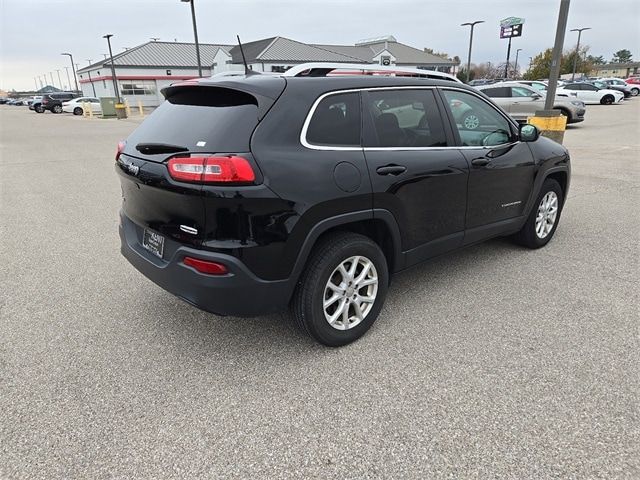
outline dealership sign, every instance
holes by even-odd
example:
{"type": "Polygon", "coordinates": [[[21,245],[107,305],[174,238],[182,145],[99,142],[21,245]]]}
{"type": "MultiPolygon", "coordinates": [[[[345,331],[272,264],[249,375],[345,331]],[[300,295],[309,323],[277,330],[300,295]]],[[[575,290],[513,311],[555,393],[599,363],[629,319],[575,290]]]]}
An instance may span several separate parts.
{"type": "Polygon", "coordinates": [[[500,38],[507,38],[518,37],[522,35],[522,27],[524,22],[524,18],[513,17],[509,17],[504,19],[500,21],[500,38]]]}

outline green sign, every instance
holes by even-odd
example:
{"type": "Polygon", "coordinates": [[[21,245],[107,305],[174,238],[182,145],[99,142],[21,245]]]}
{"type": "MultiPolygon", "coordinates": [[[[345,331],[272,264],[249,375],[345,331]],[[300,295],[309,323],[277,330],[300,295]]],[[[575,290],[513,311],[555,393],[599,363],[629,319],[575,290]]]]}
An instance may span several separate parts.
{"type": "Polygon", "coordinates": [[[524,24],[525,20],[523,18],[513,17],[509,17],[500,21],[500,26],[504,28],[505,27],[510,27],[512,26],[524,24]]]}

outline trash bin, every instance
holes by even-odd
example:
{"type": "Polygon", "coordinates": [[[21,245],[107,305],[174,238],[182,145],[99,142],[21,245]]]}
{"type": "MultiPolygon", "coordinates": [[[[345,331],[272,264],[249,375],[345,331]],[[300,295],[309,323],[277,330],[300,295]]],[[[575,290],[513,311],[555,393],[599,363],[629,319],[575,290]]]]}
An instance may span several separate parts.
{"type": "Polygon", "coordinates": [[[126,119],[127,117],[126,107],[124,103],[116,103],[115,106],[116,113],[116,117],[119,119],[126,119]]]}

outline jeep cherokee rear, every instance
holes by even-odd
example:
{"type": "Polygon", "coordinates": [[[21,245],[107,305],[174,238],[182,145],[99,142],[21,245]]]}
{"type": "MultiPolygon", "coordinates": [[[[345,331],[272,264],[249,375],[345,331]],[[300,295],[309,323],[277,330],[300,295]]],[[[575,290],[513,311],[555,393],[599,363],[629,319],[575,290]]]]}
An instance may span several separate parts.
{"type": "Polygon", "coordinates": [[[250,316],[282,311],[290,306],[297,324],[321,343],[334,346],[347,344],[365,333],[380,313],[391,274],[434,256],[495,236],[514,234],[521,243],[534,249],[545,245],[554,234],[569,184],[569,155],[562,146],[538,136],[534,126],[519,126],[482,94],[449,80],[379,76],[327,76],[299,75],[300,69],[290,74],[216,77],[173,85],[163,91],[166,101],[118,148],[117,165],[123,192],[120,231],[123,255],[146,276],[165,289],[204,310],[223,315],[250,316]],[[458,122],[452,110],[461,103],[477,112],[480,124],[471,129],[458,122]]]}

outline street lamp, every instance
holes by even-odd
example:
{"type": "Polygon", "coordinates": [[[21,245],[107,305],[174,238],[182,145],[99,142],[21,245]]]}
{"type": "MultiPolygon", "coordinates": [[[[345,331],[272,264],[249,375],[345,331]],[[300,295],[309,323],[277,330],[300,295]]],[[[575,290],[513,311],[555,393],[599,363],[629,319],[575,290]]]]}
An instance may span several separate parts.
{"type": "Polygon", "coordinates": [[[519,52],[522,51],[522,48],[518,48],[516,52],[515,63],[514,70],[514,74],[517,80],[518,72],[518,60],[519,52]]]}
{"type": "Polygon", "coordinates": [[[577,31],[578,33],[578,37],[576,49],[576,53],[574,57],[573,67],[572,74],[572,82],[575,78],[575,76],[577,65],[577,61],[579,54],[579,49],[582,30],[583,31],[591,29],[591,27],[585,27],[583,28],[571,29],[572,32],[577,31]]]}
{"type": "Polygon", "coordinates": [[[470,69],[471,55],[473,38],[473,34],[475,25],[480,23],[484,23],[484,21],[475,21],[473,22],[467,22],[460,25],[463,26],[470,26],[470,36],[468,56],[467,69],[467,83],[469,83],[470,75],[470,69]]]}
{"type": "Polygon", "coordinates": [[[102,37],[107,39],[108,44],[109,54],[113,84],[115,93],[117,99],[117,103],[121,103],[121,101],[117,85],[114,63],[113,62],[112,48],[111,47],[110,39],[114,34],[107,34],[102,37]]]}
{"type": "Polygon", "coordinates": [[[78,86],[76,71],[74,67],[73,58],[71,53],[61,53],[61,55],[68,56],[70,57],[70,61],[73,73],[75,84],[75,88],[77,93],[79,91],[78,86]]]}
{"type": "Polygon", "coordinates": [[[199,77],[202,77],[202,70],[200,53],[200,49],[198,39],[196,20],[194,2],[194,0],[181,0],[181,2],[186,3],[190,3],[191,9],[193,26],[195,43],[197,60],[198,70],[199,77]]]}

